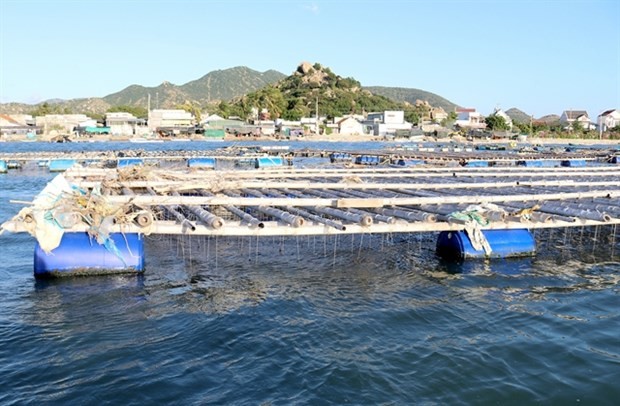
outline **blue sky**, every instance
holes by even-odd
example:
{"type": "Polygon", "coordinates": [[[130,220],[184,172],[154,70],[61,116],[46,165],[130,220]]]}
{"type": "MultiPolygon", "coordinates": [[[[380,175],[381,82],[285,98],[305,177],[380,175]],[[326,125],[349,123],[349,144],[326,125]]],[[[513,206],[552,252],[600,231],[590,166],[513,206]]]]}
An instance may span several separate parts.
{"type": "Polygon", "coordinates": [[[592,118],[608,108],[620,108],[620,0],[494,0],[355,0],[306,1],[168,0],[0,0],[0,101],[33,103],[55,98],[103,97],[133,84],[156,86],[165,80],[180,85],[216,70],[245,66],[258,71],[273,69],[289,75],[303,61],[322,64],[341,76],[355,78],[365,86],[388,86],[416,88],[435,93],[463,107],[474,107],[486,115],[496,107],[506,109],[516,107],[536,117],[569,109],[587,110],[592,118]]]}

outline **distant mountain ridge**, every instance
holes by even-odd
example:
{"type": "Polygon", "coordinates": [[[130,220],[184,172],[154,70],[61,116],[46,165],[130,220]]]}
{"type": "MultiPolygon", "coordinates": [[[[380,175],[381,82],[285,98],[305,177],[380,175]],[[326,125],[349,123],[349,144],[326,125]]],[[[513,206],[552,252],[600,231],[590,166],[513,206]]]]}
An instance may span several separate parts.
{"type": "Polygon", "coordinates": [[[383,96],[398,102],[407,102],[414,105],[417,100],[427,101],[431,106],[443,108],[447,113],[453,111],[460,106],[436,94],[418,89],[412,88],[393,87],[373,86],[364,86],[363,88],[374,94],[383,96]]]}
{"type": "MultiPolygon", "coordinates": [[[[203,108],[210,103],[221,101],[230,101],[285,79],[288,76],[275,70],[260,72],[244,66],[230,68],[210,72],[200,78],[181,85],[176,85],[166,81],[155,87],[147,87],[137,84],[131,85],[119,91],[100,98],[79,98],[67,100],[51,99],[34,105],[22,103],[8,103],[0,104],[0,113],[7,114],[28,114],[44,103],[54,106],[55,111],[103,115],[110,107],[123,105],[147,108],[150,94],[150,109],[161,108],[175,108],[179,105],[187,102],[200,104],[203,108]]],[[[438,95],[418,89],[398,88],[371,86],[362,89],[397,102],[407,102],[414,105],[417,100],[427,101],[430,105],[441,107],[448,111],[452,111],[457,105],[438,95]]]]}
{"type": "Polygon", "coordinates": [[[197,102],[203,104],[218,100],[230,100],[278,81],[287,76],[274,70],[269,70],[265,72],[259,72],[246,67],[235,67],[229,69],[213,71],[196,80],[191,81],[179,86],[166,81],[156,87],[145,87],[138,85],[132,85],[116,93],[106,96],[102,99],[110,105],[140,105],[146,107],[150,95],[152,108],[172,108],[187,101],[197,102]]]}
{"type": "Polygon", "coordinates": [[[514,123],[525,124],[529,123],[531,120],[531,116],[522,111],[518,109],[513,107],[505,111],[506,115],[508,115],[514,123]]]}

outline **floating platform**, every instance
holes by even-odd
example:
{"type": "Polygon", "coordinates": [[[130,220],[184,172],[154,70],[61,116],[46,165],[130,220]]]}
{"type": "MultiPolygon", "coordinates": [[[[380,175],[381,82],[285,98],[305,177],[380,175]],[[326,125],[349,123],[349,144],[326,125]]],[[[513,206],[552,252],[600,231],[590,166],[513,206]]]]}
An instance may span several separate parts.
{"type": "MultiPolygon", "coordinates": [[[[536,229],[593,226],[620,224],[620,168],[616,165],[581,167],[484,167],[419,165],[399,168],[376,166],[299,168],[284,166],[283,162],[254,169],[196,171],[186,166],[173,169],[148,166],[104,168],[73,166],[55,177],[33,202],[27,205],[14,218],[2,224],[2,231],[28,232],[35,237],[45,252],[52,252],[62,244],[60,237],[55,246],[48,244],[50,231],[68,234],[83,233],[91,237],[105,235],[130,235],[145,236],[153,234],[225,236],[282,236],[435,232],[442,238],[458,242],[457,247],[442,243],[438,251],[455,258],[502,257],[535,252],[530,240],[521,233],[536,229]],[[513,235],[521,235],[514,243],[513,235]]],[[[55,267],[46,264],[43,269],[55,267]]]]}

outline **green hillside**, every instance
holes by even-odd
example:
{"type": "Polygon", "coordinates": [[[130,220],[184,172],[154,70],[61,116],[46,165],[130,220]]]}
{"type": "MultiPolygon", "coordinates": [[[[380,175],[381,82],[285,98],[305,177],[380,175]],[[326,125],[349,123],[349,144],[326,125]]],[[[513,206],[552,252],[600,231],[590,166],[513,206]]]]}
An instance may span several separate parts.
{"type": "Polygon", "coordinates": [[[151,108],[174,108],[180,104],[188,102],[204,104],[217,100],[229,100],[258,89],[282,79],[285,75],[276,71],[270,70],[262,73],[245,67],[235,67],[230,69],[213,71],[196,80],[191,81],[179,87],[167,81],[156,87],[146,87],[138,85],[132,85],[118,92],[104,97],[105,101],[111,105],[120,105],[141,106],[147,108],[149,94],[151,99],[151,108]]]}
{"type": "Polygon", "coordinates": [[[223,114],[230,113],[244,117],[251,117],[252,112],[267,110],[271,118],[277,117],[290,120],[298,120],[302,117],[314,116],[318,105],[319,114],[331,118],[351,114],[362,114],[370,112],[379,112],[387,110],[404,110],[406,119],[413,122],[417,122],[419,118],[426,113],[425,106],[414,106],[392,100],[384,96],[374,94],[363,88],[359,82],[353,78],[345,78],[335,74],[328,68],[317,64],[302,63],[294,73],[279,82],[234,100],[229,111],[222,111],[223,114]]]}
{"type": "Polygon", "coordinates": [[[380,95],[399,102],[406,102],[415,105],[417,100],[425,101],[434,107],[441,107],[447,112],[454,111],[458,105],[436,94],[418,89],[412,88],[391,87],[373,86],[365,86],[364,89],[368,90],[374,94],[380,95]]]}
{"type": "Polygon", "coordinates": [[[210,102],[216,100],[230,100],[234,98],[259,89],[276,82],[287,76],[274,70],[269,70],[265,72],[259,72],[246,67],[236,67],[231,69],[213,71],[196,80],[187,83],[179,87],[182,92],[187,95],[188,99],[202,103],[210,102]]]}

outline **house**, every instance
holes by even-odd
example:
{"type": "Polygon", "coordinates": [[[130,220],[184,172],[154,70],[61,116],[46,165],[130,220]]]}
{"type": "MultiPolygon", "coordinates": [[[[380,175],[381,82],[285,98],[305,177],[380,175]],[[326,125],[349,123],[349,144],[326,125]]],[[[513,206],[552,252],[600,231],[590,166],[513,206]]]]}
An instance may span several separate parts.
{"type": "Polygon", "coordinates": [[[207,125],[211,123],[212,122],[217,122],[225,120],[224,118],[216,114],[212,114],[205,118],[204,118],[201,124],[205,124],[207,125]]]}
{"type": "Polygon", "coordinates": [[[569,130],[573,129],[573,123],[580,123],[583,129],[590,130],[594,128],[591,122],[587,112],[583,110],[565,110],[560,117],[560,123],[563,124],[564,128],[569,130]]]}
{"type": "Polygon", "coordinates": [[[513,126],[513,123],[511,117],[507,115],[504,111],[498,108],[497,107],[491,115],[492,116],[502,117],[507,125],[509,130],[512,130],[513,126]]]}
{"type": "Polygon", "coordinates": [[[190,113],[184,110],[171,110],[157,109],[155,110],[149,111],[148,118],[148,127],[150,131],[159,131],[163,130],[168,131],[172,131],[173,133],[186,132],[189,128],[193,126],[194,116],[190,113]]]}
{"type": "Polygon", "coordinates": [[[609,130],[615,127],[620,126],[620,111],[617,109],[611,109],[605,111],[598,116],[597,120],[597,124],[600,130],[604,132],[609,130]]]}
{"type": "Polygon", "coordinates": [[[368,113],[366,120],[363,121],[362,125],[372,131],[372,134],[379,136],[384,136],[388,134],[394,134],[400,130],[411,130],[412,124],[404,120],[404,111],[385,111],[383,112],[374,112],[368,113]]]}
{"type": "Polygon", "coordinates": [[[42,129],[31,124],[32,122],[32,116],[26,115],[14,115],[0,114],[0,136],[3,138],[14,135],[20,135],[33,136],[42,132],[42,129]]]}
{"type": "Polygon", "coordinates": [[[343,118],[336,122],[337,126],[338,133],[344,135],[361,134],[365,133],[363,132],[364,126],[356,118],[352,116],[348,116],[343,118]]]}
{"type": "Polygon", "coordinates": [[[276,129],[275,120],[258,120],[251,120],[250,124],[254,125],[256,134],[271,136],[275,134],[276,129]]]}
{"type": "Polygon", "coordinates": [[[481,113],[477,112],[475,108],[456,108],[457,118],[454,125],[462,128],[473,129],[482,129],[486,128],[486,123],[484,117],[481,113]]]}
{"type": "Polygon", "coordinates": [[[203,120],[202,124],[205,131],[210,130],[225,130],[225,132],[233,133],[237,130],[242,128],[246,126],[246,123],[238,118],[232,117],[226,119],[216,114],[212,114],[203,120]]]}
{"type": "Polygon", "coordinates": [[[69,134],[73,132],[75,128],[82,127],[97,127],[97,121],[83,114],[47,114],[49,115],[35,117],[36,126],[42,127],[45,134],[49,134],[53,131],[59,132],[65,134],[69,134]]]}
{"type": "Polygon", "coordinates": [[[114,135],[123,136],[144,135],[150,132],[146,126],[146,121],[142,119],[139,119],[129,113],[123,112],[112,112],[105,115],[105,119],[106,127],[109,127],[110,134],[114,135]]]}

